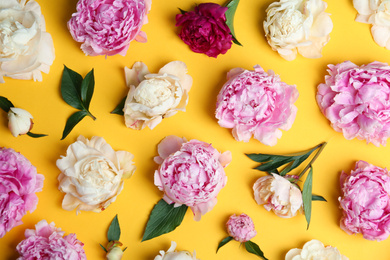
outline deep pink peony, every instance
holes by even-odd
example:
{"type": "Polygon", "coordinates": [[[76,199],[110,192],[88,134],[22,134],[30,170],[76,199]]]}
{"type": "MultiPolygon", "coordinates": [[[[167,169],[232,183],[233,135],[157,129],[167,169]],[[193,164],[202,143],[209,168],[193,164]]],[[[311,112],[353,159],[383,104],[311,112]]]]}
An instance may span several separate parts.
{"type": "Polygon", "coordinates": [[[53,259],[76,260],[87,260],[83,247],[85,245],[77,239],[75,234],[70,234],[64,237],[65,232],[61,231],[61,228],[56,228],[54,223],[48,224],[46,220],[42,220],[35,225],[35,229],[27,229],[25,232],[25,239],[18,244],[16,248],[20,256],[17,260],[53,259]]]}
{"type": "Polygon", "coordinates": [[[296,117],[297,109],[294,103],[297,99],[299,94],[295,86],[284,83],[280,79],[273,71],[269,70],[267,74],[259,65],[255,65],[255,70],[248,71],[241,68],[235,68],[229,71],[227,75],[227,81],[221,90],[217,98],[217,106],[215,114],[220,126],[233,129],[232,131],[234,138],[238,141],[248,142],[252,136],[264,144],[272,146],[277,143],[277,139],[281,137],[282,133],[279,129],[286,130],[290,129],[296,117]]]}
{"type": "Polygon", "coordinates": [[[146,42],[146,34],[140,30],[142,26],[148,22],[147,15],[151,7],[151,0],[79,0],[77,4],[77,12],[73,14],[67,25],[70,32],[75,41],[82,42],[81,48],[85,54],[90,56],[105,55],[111,56],[117,54],[125,56],[130,43],[133,39],[140,42],[146,42]]]}
{"type": "Polygon", "coordinates": [[[252,220],[248,215],[244,214],[237,216],[235,214],[231,216],[226,224],[227,229],[229,236],[233,237],[235,240],[241,242],[241,243],[249,241],[251,239],[256,236],[257,232],[256,232],[254,224],[252,220]]]}
{"type": "Polygon", "coordinates": [[[386,239],[390,233],[390,173],[386,168],[384,169],[370,164],[364,161],[358,161],[355,166],[350,175],[342,172],[340,179],[343,197],[339,197],[340,205],[343,211],[343,215],[340,222],[340,227],[349,234],[362,233],[364,238],[370,240],[375,240],[380,241],[386,239]]]}
{"type": "Polygon", "coordinates": [[[155,185],[164,193],[163,199],[169,204],[175,203],[175,206],[180,206],[184,204],[190,207],[194,214],[194,219],[198,221],[202,216],[213,208],[217,202],[216,197],[221,189],[226,185],[227,178],[223,168],[229,164],[231,160],[231,153],[228,151],[221,154],[210,144],[196,140],[191,140],[187,142],[184,138],[180,138],[176,136],[168,136],[162,140],[158,146],[158,150],[159,156],[154,158],[155,162],[160,164],[159,169],[155,171],[154,180],[155,185]]]}
{"type": "Polygon", "coordinates": [[[220,54],[225,54],[231,47],[233,39],[229,28],[226,23],[225,12],[229,9],[214,3],[203,3],[195,7],[194,11],[185,12],[184,14],[176,14],[176,26],[182,26],[179,36],[190,48],[193,51],[197,53],[203,53],[210,57],[216,57],[220,54]]]}
{"type": "Polygon", "coordinates": [[[384,63],[378,62],[373,62],[367,65],[358,66],[350,61],[346,61],[336,65],[328,64],[328,70],[329,74],[325,78],[325,83],[318,85],[317,101],[322,113],[326,116],[335,130],[342,133],[346,139],[358,138],[372,143],[377,146],[381,145],[386,145],[386,141],[390,134],[390,66],[384,63]]]}
{"type": "Polygon", "coordinates": [[[30,213],[35,210],[38,202],[38,197],[34,194],[42,190],[44,177],[43,175],[37,174],[37,170],[24,156],[10,148],[0,148],[0,238],[4,236],[6,232],[10,231],[14,227],[22,224],[21,218],[29,211],[30,213]]]}

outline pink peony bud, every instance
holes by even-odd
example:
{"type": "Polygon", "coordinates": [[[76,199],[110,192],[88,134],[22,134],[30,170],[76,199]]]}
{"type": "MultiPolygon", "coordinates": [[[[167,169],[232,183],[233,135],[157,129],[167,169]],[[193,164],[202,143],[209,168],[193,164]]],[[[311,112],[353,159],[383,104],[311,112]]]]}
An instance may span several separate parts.
{"type": "Polygon", "coordinates": [[[243,243],[248,241],[254,237],[256,236],[257,232],[256,232],[254,224],[252,220],[248,215],[244,214],[237,216],[235,214],[231,216],[226,224],[227,230],[230,236],[234,238],[235,240],[243,243]]]}

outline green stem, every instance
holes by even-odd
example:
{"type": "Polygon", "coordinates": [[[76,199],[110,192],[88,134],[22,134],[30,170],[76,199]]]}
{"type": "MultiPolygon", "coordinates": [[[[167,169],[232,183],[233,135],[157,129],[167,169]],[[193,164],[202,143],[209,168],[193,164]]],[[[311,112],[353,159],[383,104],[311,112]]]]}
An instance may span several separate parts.
{"type": "Polygon", "coordinates": [[[320,147],[320,149],[318,151],[309,163],[299,175],[299,179],[303,176],[310,167],[312,167],[312,165],[319,156],[320,154],[327,144],[327,142],[323,142],[325,143],[321,143],[318,147],[320,147]]]}

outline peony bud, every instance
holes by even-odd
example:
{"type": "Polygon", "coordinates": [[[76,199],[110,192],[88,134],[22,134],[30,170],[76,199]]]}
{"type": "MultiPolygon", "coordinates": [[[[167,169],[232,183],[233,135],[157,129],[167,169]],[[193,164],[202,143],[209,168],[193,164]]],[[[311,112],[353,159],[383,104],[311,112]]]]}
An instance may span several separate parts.
{"type": "Polygon", "coordinates": [[[115,246],[110,249],[109,250],[106,256],[106,259],[109,260],[120,260],[122,257],[124,252],[123,251],[120,247],[116,246],[115,246]]]}
{"type": "Polygon", "coordinates": [[[8,126],[13,136],[16,137],[19,135],[27,134],[25,133],[29,132],[32,128],[33,124],[32,118],[33,119],[32,115],[27,111],[19,108],[11,107],[8,113],[8,117],[9,121],[8,126]]]}

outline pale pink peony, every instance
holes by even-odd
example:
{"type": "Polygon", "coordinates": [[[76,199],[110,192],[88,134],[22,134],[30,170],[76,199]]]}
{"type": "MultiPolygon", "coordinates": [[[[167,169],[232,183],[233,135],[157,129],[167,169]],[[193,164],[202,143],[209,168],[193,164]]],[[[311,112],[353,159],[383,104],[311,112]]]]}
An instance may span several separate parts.
{"type": "Polygon", "coordinates": [[[199,221],[203,215],[209,211],[216,205],[217,201],[216,197],[221,189],[226,185],[227,178],[223,168],[229,164],[231,160],[231,155],[230,150],[221,154],[210,144],[196,140],[191,140],[187,142],[186,139],[175,136],[168,136],[162,140],[158,146],[158,150],[159,156],[154,158],[155,162],[160,164],[159,169],[155,171],[154,180],[155,185],[164,193],[163,199],[169,204],[175,203],[175,207],[186,205],[190,207],[194,214],[194,220],[199,221]]]}
{"type": "Polygon", "coordinates": [[[228,223],[227,221],[226,225],[229,236],[233,237],[236,241],[243,243],[248,241],[254,237],[255,237],[257,233],[252,219],[247,215],[246,214],[242,214],[238,216],[234,214],[229,217],[228,223]]]}
{"type": "Polygon", "coordinates": [[[349,140],[355,138],[363,140],[365,139],[367,143],[372,142],[375,146],[386,145],[386,141],[390,134],[390,66],[384,63],[378,62],[373,62],[367,65],[358,66],[348,60],[344,62],[336,65],[329,64],[328,74],[325,78],[325,83],[319,84],[316,99],[321,111],[328,119],[335,130],[343,133],[344,137],[349,140]]]}
{"type": "Polygon", "coordinates": [[[83,247],[85,245],[77,239],[74,233],[64,236],[65,233],[60,228],[56,228],[54,222],[48,224],[46,220],[42,220],[35,225],[35,229],[27,229],[25,232],[25,239],[18,244],[16,248],[20,256],[16,260],[54,259],[78,260],[87,260],[83,247]]]}
{"type": "Polygon", "coordinates": [[[351,171],[350,176],[342,172],[340,180],[342,191],[342,197],[339,197],[340,205],[343,211],[343,215],[340,221],[340,227],[349,234],[362,233],[364,238],[370,240],[375,240],[380,241],[386,239],[390,233],[390,173],[385,167],[384,169],[370,164],[364,161],[358,161],[355,166],[355,169],[351,171]]]}
{"type": "Polygon", "coordinates": [[[38,202],[38,199],[35,193],[42,190],[44,177],[43,175],[37,173],[36,169],[24,156],[10,148],[0,148],[0,238],[4,236],[9,231],[14,227],[22,224],[21,218],[29,211],[30,213],[35,210],[38,202]]]}
{"type": "Polygon", "coordinates": [[[82,42],[81,48],[85,54],[90,56],[105,55],[111,56],[117,54],[125,56],[130,43],[133,39],[140,42],[147,42],[146,34],[140,30],[142,26],[148,22],[147,15],[151,7],[151,0],[79,0],[77,7],[77,11],[68,22],[68,28],[75,41],[82,42]]]}
{"type": "Polygon", "coordinates": [[[286,84],[270,69],[267,74],[258,64],[251,71],[240,68],[236,68],[229,71],[227,75],[227,81],[221,90],[217,98],[217,106],[215,114],[220,126],[233,129],[232,131],[234,138],[238,141],[248,142],[252,136],[264,144],[272,146],[277,143],[277,139],[281,137],[282,133],[279,129],[286,130],[290,129],[296,117],[297,109],[293,103],[298,99],[298,92],[295,86],[286,84]]]}
{"type": "Polygon", "coordinates": [[[273,210],[276,215],[283,218],[289,218],[294,217],[297,213],[303,209],[303,203],[302,194],[300,190],[288,180],[281,176],[276,174],[272,174],[259,178],[255,183],[253,187],[255,200],[260,205],[264,204],[264,208],[269,211],[273,210]]]}

